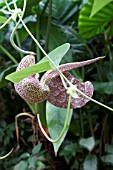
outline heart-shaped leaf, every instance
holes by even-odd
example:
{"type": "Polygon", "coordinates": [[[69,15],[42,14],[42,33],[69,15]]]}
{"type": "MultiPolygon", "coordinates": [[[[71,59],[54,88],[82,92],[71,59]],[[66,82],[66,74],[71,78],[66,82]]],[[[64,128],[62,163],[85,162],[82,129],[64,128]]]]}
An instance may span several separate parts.
{"type": "MultiPolygon", "coordinates": [[[[47,125],[51,138],[54,139],[58,138],[61,133],[62,129],[63,129],[66,116],[67,109],[57,107],[53,105],[48,102],[46,104],[46,117],[47,125]]],[[[60,140],[58,142],[54,143],[53,144],[55,155],[57,155],[58,150],[60,146],[64,140],[65,137],[69,128],[70,123],[72,116],[73,111],[74,110],[70,109],[70,115],[68,121],[68,126],[64,134],[60,140]]]]}
{"type": "Polygon", "coordinates": [[[108,154],[101,157],[102,162],[103,162],[108,165],[113,165],[113,154],[108,154]]]}
{"type": "Polygon", "coordinates": [[[92,155],[90,154],[88,155],[87,155],[83,164],[83,169],[86,170],[97,170],[97,159],[96,155],[92,155]]]}
{"type": "Polygon", "coordinates": [[[79,142],[80,145],[88,150],[88,151],[92,151],[95,145],[95,142],[94,137],[90,137],[88,138],[84,139],[86,138],[81,138],[79,142]]]}

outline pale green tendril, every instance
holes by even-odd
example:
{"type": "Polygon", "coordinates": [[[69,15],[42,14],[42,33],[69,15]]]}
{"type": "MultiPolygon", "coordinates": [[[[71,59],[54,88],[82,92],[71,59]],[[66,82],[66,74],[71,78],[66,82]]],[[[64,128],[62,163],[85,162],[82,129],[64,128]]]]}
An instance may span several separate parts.
{"type": "Polygon", "coordinates": [[[55,143],[59,141],[63,136],[68,127],[68,123],[70,111],[71,98],[72,98],[70,94],[69,97],[67,110],[66,117],[65,121],[64,126],[61,133],[57,139],[51,139],[47,134],[43,128],[40,120],[39,114],[37,114],[37,117],[40,129],[42,130],[42,132],[44,135],[50,142],[55,143]]]}
{"type": "Polygon", "coordinates": [[[14,148],[12,148],[10,152],[7,154],[1,157],[0,156],[0,160],[6,158],[7,157],[13,152],[14,148]]]}

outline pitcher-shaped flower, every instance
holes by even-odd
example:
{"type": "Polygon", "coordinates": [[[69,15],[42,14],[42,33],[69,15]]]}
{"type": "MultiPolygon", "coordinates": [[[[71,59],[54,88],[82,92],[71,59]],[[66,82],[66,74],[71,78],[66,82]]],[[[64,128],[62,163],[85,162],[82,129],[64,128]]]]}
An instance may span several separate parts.
{"type": "MultiPolygon", "coordinates": [[[[59,107],[66,108],[68,103],[69,93],[70,93],[64,86],[57,70],[49,70],[43,75],[40,81],[39,80],[38,74],[33,75],[23,79],[23,80],[18,83],[16,83],[14,84],[16,92],[26,101],[32,103],[37,103],[47,100],[54,105],[59,107]]],[[[67,71],[69,71],[73,69],[85,66],[95,62],[103,58],[104,57],[99,57],[97,58],[85,61],[79,62],[69,63],[58,66],[58,68],[70,82],[71,84],[76,85],[75,87],[81,91],[83,93],[89,97],[92,97],[94,89],[92,83],[89,81],[87,81],[83,83],[78,80],[67,71]]],[[[77,92],[77,97],[72,97],[70,108],[79,108],[85,105],[85,104],[90,100],[85,97],[77,92]]],[[[19,64],[16,71],[18,71],[24,68],[35,64],[35,57],[32,55],[28,55],[24,57],[19,64]]],[[[69,84],[69,83],[66,82],[67,87],[71,86],[69,84]]]]}

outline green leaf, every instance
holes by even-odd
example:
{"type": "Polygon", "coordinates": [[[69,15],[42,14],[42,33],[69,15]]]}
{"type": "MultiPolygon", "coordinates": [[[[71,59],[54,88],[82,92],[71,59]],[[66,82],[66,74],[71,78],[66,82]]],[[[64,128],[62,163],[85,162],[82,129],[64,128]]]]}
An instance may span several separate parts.
{"type": "Polygon", "coordinates": [[[88,138],[84,139],[86,138],[81,138],[79,142],[80,145],[88,150],[88,151],[92,151],[95,145],[95,142],[94,137],[90,137],[88,138]]]}
{"type": "Polygon", "coordinates": [[[38,63],[32,66],[27,67],[17,72],[14,72],[5,77],[6,79],[12,81],[13,83],[17,83],[25,78],[34,74],[40,73],[51,69],[53,68],[51,67],[49,62],[47,61],[45,62],[38,63]]]}
{"type": "Polygon", "coordinates": [[[36,170],[36,159],[35,161],[34,157],[29,157],[28,160],[29,165],[28,168],[30,170],[36,170]]]}
{"type": "Polygon", "coordinates": [[[93,82],[94,87],[95,91],[96,91],[101,94],[113,94],[113,82],[101,82],[103,83],[99,82],[93,82]]]}
{"type": "MultiPolygon", "coordinates": [[[[71,44],[67,43],[65,44],[64,44],[58,47],[48,54],[49,56],[56,66],[58,66],[62,59],[65,54],[66,54],[70,47],[70,45],[71,44]]],[[[46,61],[48,61],[50,60],[46,57],[43,58],[43,59],[38,62],[41,63],[46,61]]],[[[54,67],[52,63],[51,65],[53,67],[54,67]]]]}
{"type": "Polygon", "coordinates": [[[102,162],[103,162],[108,165],[113,165],[113,154],[107,154],[109,155],[105,155],[101,157],[102,162]]]}
{"type": "Polygon", "coordinates": [[[110,153],[113,154],[113,144],[106,144],[105,147],[105,151],[106,153],[110,153]]]}
{"type": "Polygon", "coordinates": [[[113,7],[112,3],[110,3],[104,7],[91,18],[90,17],[91,10],[93,5],[93,1],[92,0],[88,0],[90,1],[86,4],[84,6],[81,10],[79,16],[78,24],[79,30],[79,32],[83,38],[89,38],[96,35],[97,34],[101,33],[104,29],[107,24],[111,21],[112,21],[113,17],[113,7]]]}
{"type": "Polygon", "coordinates": [[[0,23],[5,23],[7,20],[8,19],[2,16],[0,16],[0,23]]]}
{"type": "Polygon", "coordinates": [[[14,165],[14,170],[21,170],[19,169],[23,170],[27,170],[28,168],[28,162],[26,161],[20,161],[15,167],[14,165]]]}
{"type": "Polygon", "coordinates": [[[24,153],[20,156],[20,159],[26,159],[31,156],[30,155],[30,154],[26,152],[24,153]]]}
{"type": "Polygon", "coordinates": [[[109,3],[113,1],[113,0],[94,0],[94,1],[91,13],[90,17],[92,17],[100,10],[109,3]]]}
{"type": "Polygon", "coordinates": [[[66,161],[68,165],[69,163],[72,159],[74,156],[75,158],[77,148],[77,144],[76,143],[72,143],[72,142],[67,141],[64,143],[66,143],[64,147],[63,145],[63,149],[62,149],[59,154],[60,156],[64,156],[64,157],[66,161]]]}
{"type": "MultiPolygon", "coordinates": [[[[63,129],[66,116],[67,109],[57,107],[53,105],[48,102],[46,104],[46,115],[47,125],[49,132],[50,135],[52,139],[54,139],[58,138],[61,133],[62,129],[63,129]]],[[[68,126],[63,136],[57,143],[53,143],[53,144],[55,155],[57,155],[58,150],[60,146],[64,140],[65,137],[69,128],[70,123],[72,116],[73,111],[71,108],[70,113],[70,114],[68,122],[68,126]]]]}
{"type": "Polygon", "coordinates": [[[86,170],[97,170],[97,159],[96,155],[92,155],[90,154],[88,155],[87,155],[83,164],[83,169],[86,170]]]}
{"type": "Polygon", "coordinates": [[[15,71],[15,70],[17,66],[18,65],[14,65],[4,70],[0,73],[0,88],[5,87],[3,86],[7,85],[8,82],[5,78],[6,76],[14,71],[15,71]]]}
{"type": "Polygon", "coordinates": [[[32,153],[33,155],[37,154],[40,150],[42,146],[42,143],[41,143],[37,145],[33,148],[32,153]]]}

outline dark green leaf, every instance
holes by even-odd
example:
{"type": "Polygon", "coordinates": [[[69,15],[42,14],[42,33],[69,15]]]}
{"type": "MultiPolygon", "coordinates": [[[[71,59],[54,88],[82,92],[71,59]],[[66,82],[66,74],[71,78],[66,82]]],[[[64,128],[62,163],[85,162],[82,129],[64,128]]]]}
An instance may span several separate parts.
{"type": "Polygon", "coordinates": [[[113,0],[101,0],[103,1],[99,0],[94,0],[93,6],[92,9],[90,17],[91,16],[92,17],[100,10],[109,3],[113,1],[113,0]]]}
{"type": "Polygon", "coordinates": [[[24,153],[20,156],[20,159],[25,159],[31,156],[30,155],[30,154],[26,152],[24,153]]]}
{"type": "Polygon", "coordinates": [[[66,141],[66,143],[62,150],[61,150],[59,155],[61,156],[65,156],[64,157],[67,163],[69,163],[73,156],[74,158],[76,154],[77,147],[76,143],[74,143],[66,141]]]}
{"type": "Polygon", "coordinates": [[[86,170],[97,170],[97,159],[96,155],[92,155],[90,154],[88,155],[87,155],[83,164],[83,169],[86,170]]]}
{"type": "Polygon", "coordinates": [[[42,143],[41,143],[37,145],[33,148],[32,152],[33,156],[34,154],[38,154],[38,153],[40,150],[42,146],[42,143]]]}
{"type": "Polygon", "coordinates": [[[113,144],[106,144],[105,147],[105,151],[106,153],[110,153],[113,154],[113,144]]]}
{"type": "Polygon", "coordinates": [[[28,160],[29,165],[28,168],[30,170],[36,170],[36,159],[35,161],[34,157],[29,157],[28,160]]]}
{"type": "Polygon", "coordinates": [[[113,17],[113,7],[112,3],[110,3],[104,7],[91,18],[90,17],[91,10],[93,5],[93,1],[92,0],[88,0],[90,1],[86,4],[84,6],[81,10],[79,16],[78,27],[79,25],[79,33],[80,33],[82,37],[87,38],[89,38],[93,36],[102,32],[107,24],[111,21],[112,21],[113,17]]]}
{"type": "Polygon", "coordinates": [[[113,165],[113,154],[107,154],[109,155],[105,155],[101,157],[102,162],[103,162],[108,165],[113,165]]]}
{"type": "Polygon", "coordinates": [[[31,75],[39,73],[52,69],[52,67],[50,65],[49,61],[45,61],[45,62],[38,63],[32,66],[27,67],[17,72],[14,72],[5,77],[6,79],[12,81],[13,83],[17,83],[27,77],[31,75]]]}
{"type": "MultiPolygon", "coordinates": [[[[66,116],[67,109],[57,107],[53,105],[48,102],[46,104],[46,115],[47,125],[50,135],[52,139],[57,139],[61,133],[64,126],[64,124],[66,116]]],[[[56,143],[53,143],[54,151],[57,156],[57,154],[58,150],[60,146],[64,140],[65,137],[69,128],[70,123],[73,111],[71,108],[70,113],[70,114],[68,122],[68,126],[64,134],[60,140],[56,143]]]]}
{"type": "Polygon", "coordinates": [[[14,65],[4,70],[0,73],[0,88],[5,87],[3,86],[7,85],[8,82],[5,78],[6,76],[14,71],[15,71],[15,70],[17,66],[18,65],[14,65]]]}
{"type": "Polygon", "coordinates": [[[28,162],[26,161],[20,161],[15,167],[14,165],[14,170],[28,170],[28,162]]]}
{"type": "Polygon", "coordinates": [[[94,87],[95,91],[96,91],[101,94],[113,94],[113,82],[101,82],[103,83],[99,82],[93,82],[94,87]]]}
{"type": "Polygon", "coordinates": [[[88,138],[84,139],[86,138],[81,138],[79,142],[80,145],[88,150],[88,151],[92,151],[95,145],[95,142],[94,137],[90,137],[88,138]]]}

